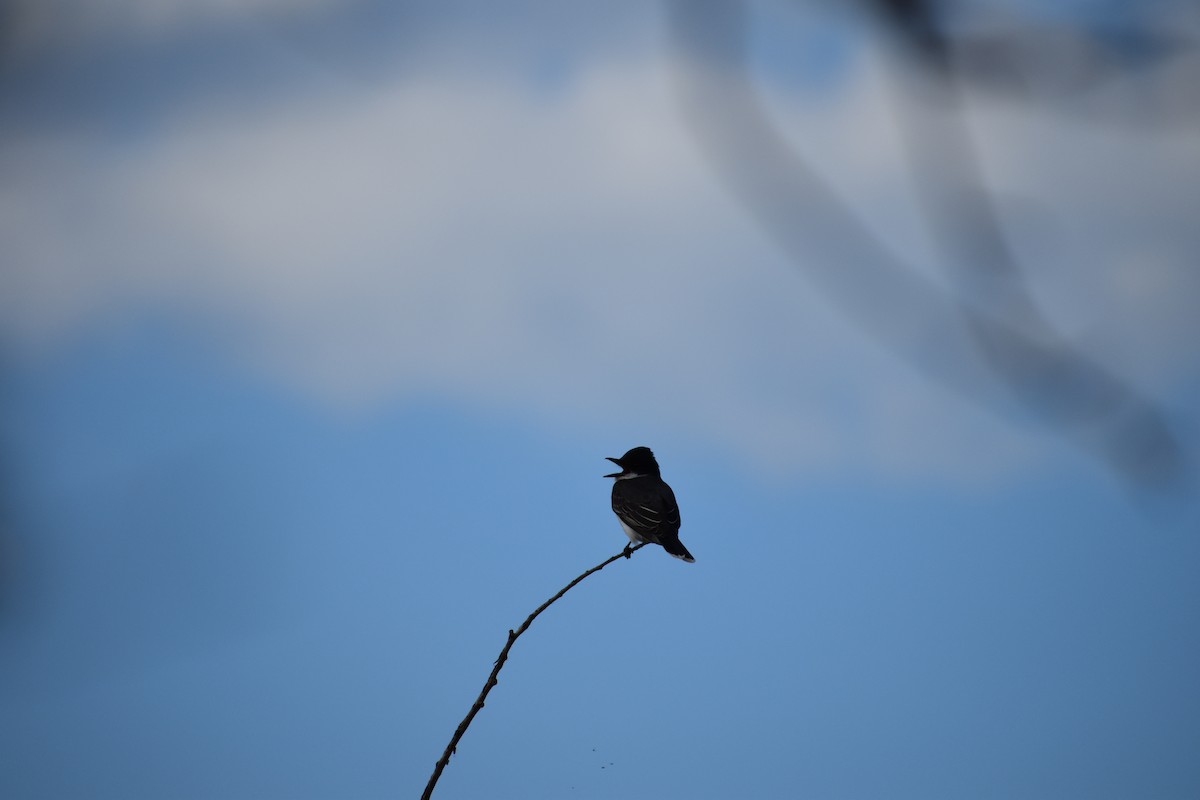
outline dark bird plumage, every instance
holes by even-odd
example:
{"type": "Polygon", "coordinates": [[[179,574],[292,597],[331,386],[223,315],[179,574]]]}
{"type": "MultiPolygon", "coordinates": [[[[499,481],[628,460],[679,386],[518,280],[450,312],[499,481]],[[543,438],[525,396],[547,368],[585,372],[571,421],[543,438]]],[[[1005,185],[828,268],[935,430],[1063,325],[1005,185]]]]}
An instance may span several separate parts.
{"type": "Polygon", "coordinates": [[[615,479],[612,491],[612,507],[631,542],[647,542],[661,545],[669,554],[692,564],[695,559],[680,541],[678,534],[681,524],[679,508],[671,487],[661,478],[660,469],[651,450],[646,447],[635,447],[619,458],[607,458],[621,468],[621,472],[605,475],[615,479]]]}

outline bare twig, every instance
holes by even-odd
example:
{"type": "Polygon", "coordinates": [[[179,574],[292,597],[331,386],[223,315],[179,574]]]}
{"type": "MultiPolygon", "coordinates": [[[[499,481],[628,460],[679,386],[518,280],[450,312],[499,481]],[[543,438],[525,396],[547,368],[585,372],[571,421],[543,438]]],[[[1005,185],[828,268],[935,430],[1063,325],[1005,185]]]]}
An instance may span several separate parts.
{"type": "Polygon", "coordinates": [[[422,795],[420,800],[429,800],[440,776],[455,751],[457,744],[465,733],[478,711],[484,707],[485,699],[490,691],[498,682],[497,677],[508,657],[509,652],[516,639],[528,629],[534,620],[539,615],[568,591],[589,576],[622,557],[629,558],[632,553],[645,546],[645,542],[632,546],[628,545],[619,553],[582,573],[532,612],[516,630],[509,630],[507,640],[495,662],[492,670],[479,695],[465,717],[459,724],[441,757],[438,761],[422,795]]]}

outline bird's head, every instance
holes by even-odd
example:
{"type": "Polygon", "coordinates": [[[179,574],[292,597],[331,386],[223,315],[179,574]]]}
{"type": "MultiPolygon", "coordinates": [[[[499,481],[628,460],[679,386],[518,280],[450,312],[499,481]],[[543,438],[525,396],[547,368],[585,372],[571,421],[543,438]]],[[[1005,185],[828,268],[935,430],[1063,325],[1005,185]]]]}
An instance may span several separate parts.
{"type": "Polygon", "coordinates": [[[643,475],[658,475],[660,470],[652,451],[648,447],[640,446],[629,450],[619,458],[608,457],[607,459],[622,468],[620,472],[608,474],[604,476],[618,479],[635,477],[643,475]]]}

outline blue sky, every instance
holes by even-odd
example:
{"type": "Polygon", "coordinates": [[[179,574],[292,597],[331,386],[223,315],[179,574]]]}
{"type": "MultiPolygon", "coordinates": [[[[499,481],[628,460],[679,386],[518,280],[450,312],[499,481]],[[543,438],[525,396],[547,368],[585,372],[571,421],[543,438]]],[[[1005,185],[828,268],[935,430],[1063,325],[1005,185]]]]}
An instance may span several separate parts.
{"type": "MultiPolygon", "coordinates": [[[[848,294],[822,270],[854,260],[855,275],[905,264],[939,298],[957,291],[922,213],[897,121],[892,61],[865,18],[819,4],[755,4],[750,54],[756,91],[784,139],[841,204],[821,220],[852,214],[871,236],[851,242],[807,218],[802,254],[762,223],[713,163],[677,96],[681,70],[721,79],[721,62],[689,64],[674,44],[664,7],[633,2],[571,12],[556,4],[399,4],[325,0],[179,4],[133,0],[93,6],[67,1],[11,4],[0,83],[0,779],[4,798],[321,798],[417,796],[512,627],[571,578],[625,544],[608,504],[607,457],[650,444],[680,501],[691,566],[650,547],[590,578],[544,614],[521,640],[438,785],[437,797],[1187,798],[1200,793],[1200,581],[1200,505],[1190,470],[1167,490],[1145,490],[1007,393],[945,314],[888,341],[916,312],[875,285],[848,294]]],[[[981,93],[971,96],[970,122],[1000,218],[1044,321],[1158,412],[1190,464],[1199,452],[1197,153],[1178,86],[1194,86],[1195,51],[1058,108],[981,93]]],[[[1156,3],[1146,24],[1194,23],[1183,4],[1156,3]]],[[[1078,4],[1077,19],[1105,21],[1106,3],[1078,4]]]]}

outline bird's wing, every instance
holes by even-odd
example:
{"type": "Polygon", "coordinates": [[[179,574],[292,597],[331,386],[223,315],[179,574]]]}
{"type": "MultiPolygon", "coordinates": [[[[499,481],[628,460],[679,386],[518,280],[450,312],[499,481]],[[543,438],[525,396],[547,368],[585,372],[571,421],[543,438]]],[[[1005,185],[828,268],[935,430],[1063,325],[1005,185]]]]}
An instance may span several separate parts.
{"type": "Polygon", "coordinates": [[[672,491],[665,483],[657,482],[657,486],[645,483],[640,478],[617,482],[614,487],[612,502],[614,512],[632,528],[640,532],[658,533],[660,531],[677,531],[680,525],[680,515],[678,506],[672,491]]]}
{"type": "Polygon", "coordinates": [[[679,507],[673,492],[670,486],[664,482],[660,482],[659,489],[660,505],[663,511],[663,525],[677,532],[681,525],[681,517],[679,507]]]}

